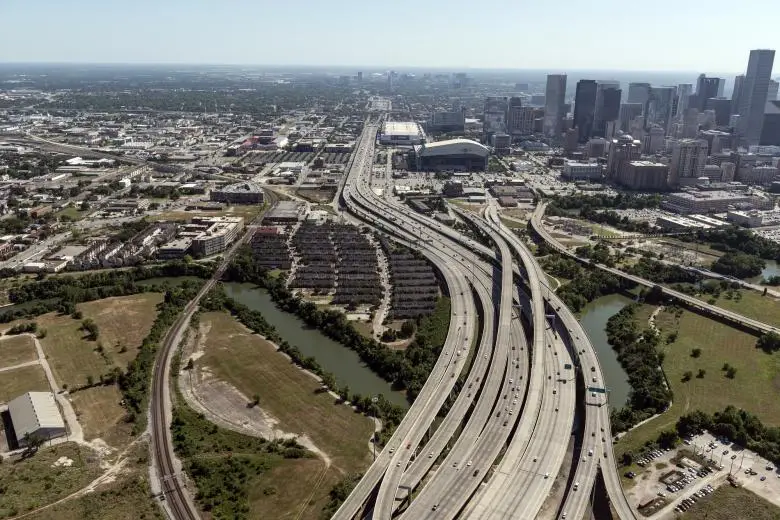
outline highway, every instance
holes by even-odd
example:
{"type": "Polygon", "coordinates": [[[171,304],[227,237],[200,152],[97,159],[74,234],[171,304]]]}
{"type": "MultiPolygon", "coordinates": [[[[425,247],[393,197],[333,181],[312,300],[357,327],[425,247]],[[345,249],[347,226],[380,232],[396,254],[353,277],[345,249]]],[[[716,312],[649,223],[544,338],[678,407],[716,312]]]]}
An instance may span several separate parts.
{"type": "Polygon", "coordinates": [[[544,240],[557,251],[582,263],[593,266],[612,274],[626,279],[649,288],[658,285],[664,294],[684,302],[691,307],[702,309],[710,314],[754,330],[762,332],[780,332],[779,328],[725,309],[717,306],[708,304],[697,298],[663,286],[637,276],[632,275],[621,270],[592,262],[590,260],[578,257],[559,242],[546,230],[541,220],[546,206],[541,202],[534,211],[531,221],[534,231],[544,240]]]}
{"type": "MultiPolygon", "coordinates": [[[[595,353],[576,319],[547,287],[544,275],[530,253],[513,234],[500,225],[494,211],[487,214],[495,229],[484,229],[499,252],[480,244],[453,230],[376,195],[361,176],[372,168],[376,124],[367,123],[340,198],[352,214],[412,248],[418,249],[441,270],[453,298],[453,319],[446,343],[430,377],[391,440],[333,518],[354,518],[378,486],[377,500],[369,514],[376,519],[390,518],[402,499],[423,480],[436,463],[440,464],[401,515],[407,518],[453,518],[466,510],[469,518],[533,518],[543,506],[564,459],[572,430],[576,392],[571,366],[576,357],[585,386],[594,379],[603,387],[603,377],[595,353]],[[470,274],[473,289],[486,317],[478,352],[462,389],[437,431],[423,444],[435,417],[452,390],[464,367],[456,358],[467,355],[471,346],[453,326],[468,314],[466,307],[476,308],[469,285],[459,294],[470,274]],[[512,302],[516,290],[514,277],[527,277],[531,295],[529,318],[533,320],[533,345],[528,349],[519,319],[513,319],[512,302]],[[492,295],[500,299],[494,315],[491,311],[491,267],[483,259],[500,267],[501,281],[492,295]],[[467,421],[451,450],[441,457],[463,420],[467,421]],[[508,446],[494,474],[481,485],[508,441],[508,446]],[[548,300],[555,329],[547,326],[544,301],[548,300]],[[512,416],[502,402],[504,394],[515,402],[512,416]],[[510,244],[525,272],[513,267],[510,244]],[[489,330],[497,330],[492,351],[489,330]]],[[[602,458],[611,462],[604,465],[605,481],[622,519],[636,518],[623,495],[611,448],[608,411],[604,394],[587,392],[585,431],[571,482],[578,482],[577,489],[568,489],[561,513],[571,511],[570,519],[587,510],[589,493],[602,458]]],[[[473,338],[475,324],[465,319],[460,330],[470,323],[473,338]]]]}

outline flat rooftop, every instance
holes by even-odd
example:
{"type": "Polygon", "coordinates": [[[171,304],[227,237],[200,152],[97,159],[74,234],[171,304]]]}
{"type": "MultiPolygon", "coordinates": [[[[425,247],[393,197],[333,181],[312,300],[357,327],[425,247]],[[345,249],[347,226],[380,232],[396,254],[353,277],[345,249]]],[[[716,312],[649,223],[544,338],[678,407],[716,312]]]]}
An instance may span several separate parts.
{"type": "Polygon", "coordinates": [[[385,135],[420,135],[420,130],[418,124],[414,122],[403,122],[392,121],[384,123],[382,133],[385,135]]]}

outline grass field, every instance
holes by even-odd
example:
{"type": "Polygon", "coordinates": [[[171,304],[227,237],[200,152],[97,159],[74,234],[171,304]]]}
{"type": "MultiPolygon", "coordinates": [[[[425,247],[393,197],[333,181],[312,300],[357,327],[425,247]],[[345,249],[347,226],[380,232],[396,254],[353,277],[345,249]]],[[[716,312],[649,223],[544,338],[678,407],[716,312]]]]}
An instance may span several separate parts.
{"type": "Polygon", "coordinates": [[[739,299],[733,298],[728,298],[728,293],[724,291],[716,301],[716,305],[725,309],[740,313],[745,316],[771,324],[776,324],[780,323],[780,301],[772,296],[763,296],[757,291],[743,289],[738,291],[742,298],[739,299]]]}
{"type": "Polygon", "coordinates": [[[78,304],[77,309],[81,311],[84,319],[92,318],[99,327],[99,337],[97,341],[87,341],[80,330],[81,320],[52,313],[41,316],[36,319],[39,327],[47,330],[47,335],[41,342],[57,382],[61,385],[67,384],[71,389],[85,384],[89,375],[96,380],[115,366],[124,369],[129,361],[135,358],[138,346],[151,328],[156,315],[156,305],[162,300],[162,295],[155,293],[144,293],[136,295],[113,298],[78,304]],[[98,353],[98,343],[103,344],[104,354],[98,353]]]}
{"type": "Polygon", "coordinates": [[[740,519],[763,520],[780,520],[780,509],[774,505],[750,491],[725,484],[713,493],[697,502],[692,509],[679,516],[680,520],[729,520],[740,519]]]}
{"type": "Polygon", "coordinates": [[[92,493],[64,502],[31,515],[26,519],[33,520],[135,520],[140,519],[147,520],[164,518],[160,508],[150,496],[150,489],[145,475],[141,472],[136,472],[130,475],[124,475],[115,482],[92,493]]]}
{"type": "Polygon", "coordinates": [[[33,340],[30,336],[24,335],[20,336],[5,336],[0,339],[0,368],[12,366],[30,361],[36,360],[37,356],[33,340]]]}
{"type": "Polygon", "coordinates": [[[8,371],[0,372],[0,403],[6,402],[24,393],[31,391],[49,391],[50,389],[43,368],[39,365],[33,365],[8,371]]]}
{"type": "Polygon", "coordinates": [[[0,488],[4,489],[0,496],[0,518],[9,518],[33,510],[62,498],[82,488],[101,473],[97,459],[89,450],[72,443],[66,443],[49,448],[43,447],[35,455],[24,460],[15,459],[3,462],[0,466],[0,488]],[[52,465],[61,457],[66,457],[73,462],[70,467],[52,465]]]}
{"type": "Polygon", "coordinates": [[[71,401],[81,424],[83,428],[85,439],[90,440],[100,438],[112,446],[119,446],[128,439],[132,429],[132,424],[125,422],[126,411],[120,404],[122,396],[118,386],[98,386],[79,391],[71,395],[71,401]]]}
{"type": "Polygon", "coordinates": [[[55,213],[54,215],[58,217],[62,217],[66,216],[72,221],[76,221],[80,220],[90,212],[88,211],[82,211],[72,206],[66,208],[55,213]]]}
{"type": "MultiPolygon", "coordinates": [[[[670,311],[662,311],[657,318],[657,325],[665,336],[675,330],[679,333],[676,340],[668,346],[662,340],[662,347],[665,353],[664,368],[674,394],[674,400],[671,409],[655,419],[631,431],[618,442],[615,449],[618,455],[628,451],[637,452],[646,441],[655,440],[661,431],[673,428],[680,416],[696,409],[712,412],[722,410],[728,405],[737,406],[756,414],[768,425],[780,425],[780,401],[776,398],[780,385],[780,354],[767,354],[755,347],[756,337],[694,313],[685,311],[679,319],[670,311]],[[736,378],[732,379],[726,378],[722,369],[725,362],[737,368],[736,378]],[[689,370],[695,375],[689,382],[682,382],[683,374],[689,370]],[[691,353],[694,348],[700,348],[702,352],[699,358],[692,357],[691,353]],[[707,372],[703,378],[695,377],[700,368],[707,372]]],[[[642,318],[646,321],[647,312],[641,312],[642,318]]]]}
{"type": "Polygon", "coordinates": [[[334,398],[328,394],[317,392],[320,386],[317,381],[292,364],[269,343],[250,333],[229,315],[221,312],[203,314],[201,321],[207,331],[205,354],[197,364],[209,366],[217,376],[233,385],[248,397],[257,394],[260,398],[259,405],[279,420],[279,428],[285,431],[308,435],[316,445],[330,456],[335,466],[345,472],[362,471],[370,460],[367,444],[372,432],[371,421],[345,406],[335,404],[334,398]]]}
{"type": "Polygon", "coordinates": [[[341,477],[337,469],[331,468],[324,473],[325,465],[321,459],[298,459],[284,461],[256,479],[250,487],[249,501],[250,505],[250,518],[264,518],[312,520],[322,519],[322,509],[327,502],[330,489],[336,484],[341,477]]]}

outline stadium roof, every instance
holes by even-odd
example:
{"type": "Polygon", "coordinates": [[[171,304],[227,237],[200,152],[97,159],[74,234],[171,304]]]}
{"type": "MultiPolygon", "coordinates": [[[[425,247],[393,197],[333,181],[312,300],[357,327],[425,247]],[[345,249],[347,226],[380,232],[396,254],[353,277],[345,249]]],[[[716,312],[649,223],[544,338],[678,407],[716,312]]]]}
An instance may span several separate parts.
{"type": "Polygon", "coordinates": [[[476,155],[482,157],[487,157],[489,153],[489,149],[483,145],[475,141],[461,138],[457,139],[438,141],[421,145],[415,147],[415,150],[418,155],[426,157],[448,155],[476,155]]]}

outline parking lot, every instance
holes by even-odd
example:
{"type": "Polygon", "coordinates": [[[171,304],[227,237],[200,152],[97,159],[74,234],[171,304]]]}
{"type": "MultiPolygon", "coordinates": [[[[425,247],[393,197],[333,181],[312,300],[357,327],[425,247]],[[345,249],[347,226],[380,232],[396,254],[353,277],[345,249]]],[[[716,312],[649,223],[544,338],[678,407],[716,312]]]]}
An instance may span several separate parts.
{"type": "Polygon", "coordinates": [[[729,485],[730,478],[735,484],[755,493],[773,504],[780,506],[780,473],[773,464],[750,451],[728,442],[724,443],[710,434],[706,433],[687,440],[675,450],[656,450],[642,455],[635,459],[637,470],[626,472],[625,477],[633,481],[633,486],[626,490],[629,502],[648,518],[660,520],[674,519],[695,506],[698,501],[704,499],[721,485],[729,485]]]}

